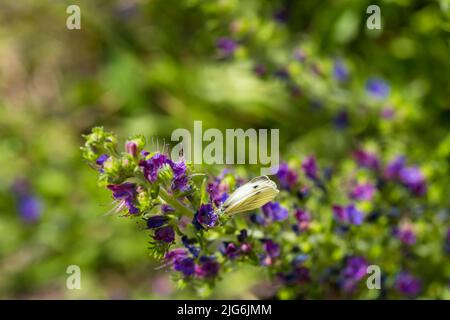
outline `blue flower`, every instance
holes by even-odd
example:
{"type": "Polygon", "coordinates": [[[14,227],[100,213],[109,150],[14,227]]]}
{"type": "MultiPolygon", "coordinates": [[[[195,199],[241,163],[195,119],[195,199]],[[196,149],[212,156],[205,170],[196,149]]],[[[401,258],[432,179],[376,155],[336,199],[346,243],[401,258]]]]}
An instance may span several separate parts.
{"type": "Polygon", "coordinates": [[[288,218],[288,210],[280,205],[278,202],[269,202],[262,207],[263,214],[264,212],[265,217],[273,221],[282,221],[288,218]]]}
{"type": "Polygon", "coordinates": [[[160,153],[156,153],[150,158],[146,160],[141,160],[140,162],[140,166],[143,170],[144,175],[147,179],[147,180],[151,182],[155,182],[158,177],[158,173],[159,171],[164,165],[165,164],[170,163],[166,155],[160,153]]]}
{"type": "Polygon", "coordinates": [[[168,243],[172,243],[175,239],[175,233],[173,227],[169,226],[165,226],[155,230],[154,238],[155,240],[164,242],[168,243]]]}
{"type": "Polygon", "coordinates": [[[343,82],[347,81],[349,77],[349,73],[347,68],[343,61],[339,59],[335,59],[337,60],[334,60],[333,69],[333,74],[334,78],[338,81],[343,82]]]}
{"type": "Polygon", "coordinates": [[[33,222],[37,221],[40,217],[42,213],[42,204],[39,198],[36,197],[31,195],[30,195],[23,197],[19,198],[19,213],[22,219],[27,222],[33,222]]]}
{"type": "Polygon", "coordinates": [[[107,154],[103,154],[99,156],[96,161],[96,164],[102,167],[104,163],[109,157],[107,154]]]}
{"type": "Polygon", "coordinates": [[[134,204],[137,193],[135,184],[126,182],[126,183],[115,185],[111,184],[106,187],[113,192],[113,198],[119,201],[118,211],[125,206],[127,207],[130,214],[136,214],[140,211],[138,209],[134,204]]]}
{"type": "Polygon", "coordinates": [[[147,226],[149,229],[153,229],[161,227],[166,224],[167,224],[168,220],[169,220],[167,216],[159,215],[155,215],[157,216],[153,216],[147,219],[147,226]]]}
{"type": "Polygon", "coordinates": [[[384,171],[384,177],[387,179],[397,179],[399,176],[400,171],[405,167],[406,163],[406,159],[402,156],[399,156],[390,162],[389,162],[384,171]]]}
{"type": "Polygon", "coordinates": [[[198,222],[202,227],[212,227],[216,224],[218,219],[218,215],[214,212],[214,209],[212,205],[208,203],[209,204],[202,204],[197,212],[194,217],[194,221],[198,222]]]}
{"type": "Polygon", "coordinates": [[[193,239],[189,239],[187,236],[183,236],[181,239],[183,244],[189,251],[194,257],[198,257],[198,256],[200,252],[200,248],[194,245],[195,241],[193,239]]]}
{"type": "Polygon", "coordinates": [[[338,221],[355,225],[359,225],[362,224],[364,217],[362,212],[358,210],[354,204],[351,204],[345,207],[344,207],[336,205],[333,206],[333,211],[334,215],[338,221]]]}
{"type": "Polygon", "coordinates": [[[195,272],[195,262],[193,258],[187,257],[183,257],[185,258],[180,258],[175,260],[173,266],[174,270],[180,272],[184,274],[184,276],[190,276],[194,274],[195,272]]]}
{"type": "Polygon", "coordinates": [[[390,92],[390,89],[389,84],[382,79],[378,78],[370,78],[366,83],[366,90],[369,95],[377,99],[386,99],[390,92]]]}
{"type": "Polygon", "coordinates": [[[202,256],[199,260],[199,264],[195,267],[195,272],[198,277],[204,278],[208,278],[215,277],[218,273],[220,268],[220,264],[217,262],[215,257],[211,256],[202,256]]]}

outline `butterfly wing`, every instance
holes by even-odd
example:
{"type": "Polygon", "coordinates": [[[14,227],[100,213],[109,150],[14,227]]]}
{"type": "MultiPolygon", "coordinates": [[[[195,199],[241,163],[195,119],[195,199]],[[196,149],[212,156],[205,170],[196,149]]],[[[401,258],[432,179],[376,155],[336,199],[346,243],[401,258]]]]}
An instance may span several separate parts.
{"type": "Polygon", "coordinates": [[[222,206],[223,213],[230,215],[240,212],[250,211],[258,208],[270,201],[274,199],[279,192],[275,183],[266,176],[261,176],[254,179],[235,190],[225,202],[222,206]]]}

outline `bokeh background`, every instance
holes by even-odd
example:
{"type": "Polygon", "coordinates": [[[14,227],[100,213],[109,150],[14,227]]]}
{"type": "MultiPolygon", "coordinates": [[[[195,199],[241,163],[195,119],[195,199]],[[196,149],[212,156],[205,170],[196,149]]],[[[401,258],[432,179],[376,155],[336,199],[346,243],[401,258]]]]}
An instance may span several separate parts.
{"type": "MultiPolygon", "coordinates": [[[[313,153],[326,165],[343,161],[354,148],[362,144],[404,153],[422,165],[430,181],[430,198],[444,208],[442,221],[448,224],[449,193],[450,123],[449,76],[450,72],[449,1],[423,1],[405,0],[373,1],[173,0],[106,0],[86,1],[21,0],[0,2],[0,298],[40,299],[191,298],[196,297],[189,289],[177,290],[165,272],[147,254],[148,235],[131,220],[105,215],[112,207],[110,193],[97,187],[96,174],[81,160],[82,135],[98,124],[124,137],[134,134],[170,139],[172,129],[193,127],[193,120],[202,120],[204,127],[224,128],[280,128],[280,152],[285,158],[313,153]],[[82,273],[82,290],[66,290],[66,268],[72,264],[80,266],[82,273]],[[381,7],[382,30],[368,30],[366,9],[372,3],[381,7]],[[81,30],[68,30],[66,7],[75,3],[81,7],[81,30]],[[383,80],[390,94],[380,97],[367,96],[367,79],[383,80]]],[[[212,298],[254,298],[264,291],[264,274],[245,268],[227,276],[212,293],[212,298]]],[[[439,258],[448,264],[448,256],[439,258]]]]}

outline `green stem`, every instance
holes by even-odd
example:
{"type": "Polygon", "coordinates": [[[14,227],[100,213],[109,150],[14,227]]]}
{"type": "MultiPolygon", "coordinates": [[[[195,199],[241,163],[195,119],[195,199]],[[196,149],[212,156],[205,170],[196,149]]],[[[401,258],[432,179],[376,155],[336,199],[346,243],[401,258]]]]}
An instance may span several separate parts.
{"type": "Polygon", "coordinates": [[[166,190],[161,187],[159,191],[159,195],[165,202],[184,215],[191,217],[195,214],[189,209],[182,205],[178,200],[173,198],[168,194],[166,190]]]}

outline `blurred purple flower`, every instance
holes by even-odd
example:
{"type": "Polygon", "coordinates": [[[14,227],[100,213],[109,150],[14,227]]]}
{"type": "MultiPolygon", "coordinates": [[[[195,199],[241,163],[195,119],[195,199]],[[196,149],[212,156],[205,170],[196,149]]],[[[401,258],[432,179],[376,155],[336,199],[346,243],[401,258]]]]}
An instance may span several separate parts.
{"type": "Polygon", "coordinates": [[[395,159],[390,162],[389,162],[384,171],[384,177],[387,179],[397,179],[399,176],[400,171],[404,168],[406,164],[406,160],[405,157],[401,156],[397,156],[395,159]]]}
{"type": "Polygon", "coordinates": [[[414,230],[412,225],[408,223],[403,223],[405,224],[400,225],[400,227],[396,228],[394,232],[395,236],[403,243],[407,245],[412,245],[416,243],[416,235],[415,230],[414,230]]]}
{"type": "Polygon", "coordinates": [[[400,170],[399,175],[400,181],[412,192],[416,195],[421,196],[425,194],[427,188],[425,179],[422,173],[418,167],[413,166],[411,167],[407,167],[400,170]]]}
{"type": "Polygon", "coordinates": [[[353,154],[353,156],[355,160],[359,166],[375,170],[379,168],[379,160],[376,154],[359,149],[360,150],[356,150],[353,154]]]}
{"type": "Polygon", "coordinates": [[[340,82],[344,82],[348,80],[349,76],[349,72],[346,66],[343,61],[339,59],[335,59],[333,65],[333,75],[334,79],[340,82]]]}
{"type": "Polygon", "coordinates": [[[378,78],[370,78],[366,83],[366,90],[369,95],[377,99],[383,99],[387,98],[390,92],[390,89],[389,84],[382,79],[378,78]]]}
{"type": "Polygon", "coordinates": [[[289,168],[288,164],[284,162],[282,164],[281,162],[279,169],[277,173],[277,176],[279,180],[282,187],[283,188],[288,190],[292,188],[296,185],[298,179],[298,175],[296,171],[289,168]]]}
{"type": "Polygon", "coordinates": [[[231,57],[234,53],[237,47],[237,45],[235,41],[231,39],[226,37],[221,37],[223,38],[219,38],[216,43],[216,47],[220,50],[221,54],[226,57],[231,57]]]}
{"type": "Polygon", "coordinates": [[[302,168],[304,171],[307,177],[313,180],[316,180],[317,178],[317,166],[316,161],[314,156],[309,156],[305,158],[302,163],[302,168]]]}
{"type": "Polygon", "coordinates": [[[345,207],[344,207],[337,205],[333,205],[333,213],[335,217],[338,221],[355,225],[358,225],[362,224],[363,220],[363,213],[357,209],[355,205],[351,204],[345,207]]]}
{"type": "Polygon", "coordinates": [[[19,200],[19,213],[22,219],[26,222],[32,223],[37,221],[40,217],[42,213],[42,204],[40,199],[34,196],[28,195],[30,196],[20,197],[19,200]]]}
{"type": "Polygon", "coordinates": [[[267,239],[263,241],[263,248],[267,255],[272,258],[277,258],[280,254],[281,250],[279,245],[273,241],[269,239],[267,239]]]}
{"type": "Polygon", "coordinates": [[[369,183],[360,183],[355,186],[352,191],[351,190],[350,196],[352,199],[357,200],[370,201],[373,197],[374,194],[376,190],[375,186],[369,183]]]}
{"type": "Polygon", "coordinates": [[[307,211],[300,209],[296,209],[295,213],[295,217],[298,223],[299,229],[300,231],[304,231],[308,229],[311,221],[311,216],[307,211]]]}
{"type": "Polygon", "coordinates": [[[406,296],[412,297],[417,296],[420,292],[422,288],[422,284],[420,280],[409,273],[407,272],[402,272],[398,274],[395,282],[395,286],[398,291],[402,294],[406,296]]]}
{"type": "Polygon", "coordinates": [[[288,218],[288,210],[280,205],[278,202],[269,202],[263,206],[262,209],[263,212],[265,217],[273,221],[282,221],[288,218]]]}

